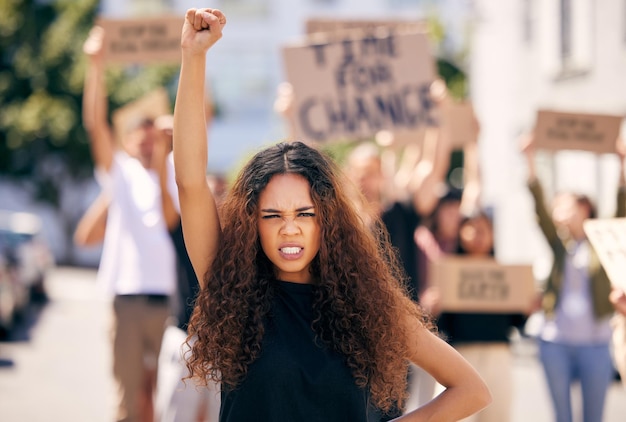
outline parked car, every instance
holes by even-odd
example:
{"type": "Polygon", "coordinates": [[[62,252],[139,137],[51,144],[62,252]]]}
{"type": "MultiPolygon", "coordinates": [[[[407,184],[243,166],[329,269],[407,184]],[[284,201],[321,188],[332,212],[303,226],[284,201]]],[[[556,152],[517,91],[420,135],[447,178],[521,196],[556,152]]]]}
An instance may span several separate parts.
{"type": "Polygon", "coordinates": [[[16,289],[20,286],[15,283],[15,279],[10,273],[9,265],[4,255],[0,254],[0,338],[4,337],[11,329],[17,312],[17,303],[16,303],[18,296],[16,289]]]}
{"type": "Polygon", "coordinates": [[[32,300],[41,301],[46,299],[45,279],[49,269],[55,265],[54,258],[41,233],[42,225],[41,219],[36,214],[21,212],[0,211],[0,250],[8,261],[9,273],[13,271],[17,279],[26,289],[26,298],[18,296],[22,293],[17,293],[18,297],[16,302],[19,307],[32,300]]]}

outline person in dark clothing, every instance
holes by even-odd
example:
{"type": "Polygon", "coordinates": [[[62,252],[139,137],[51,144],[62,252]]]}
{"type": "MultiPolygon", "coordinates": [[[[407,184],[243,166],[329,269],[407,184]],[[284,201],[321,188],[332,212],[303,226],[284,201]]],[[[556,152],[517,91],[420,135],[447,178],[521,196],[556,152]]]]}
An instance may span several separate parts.
{"type": "Polygon", "coordinates": [[[244,166],[229,191],[219,215],[205,177],[208,154],[201,92],[205,81],[206,53],[221,37],[226,17],[216,9],[188,9],[182,31],[182,62],[174,119],[174,158],[185,241],[201,288],[189,326],[191,352],[186,360],[191,376],[202,382],[220,382],[221,395],[220,421],[346,421],[378,420],[396,407],[402,408],[406,392],[407,361],[411,361],[427,370],[446,387],[438,398],[397,420],[458,419],[480,410],[490,402],[490,394],[478,374],[459,354],[431,331],[426,317],[407,295],[399,280],[401,274],[378,217],[366,226],[341,183],[340,170],[325,154],[301,142],[282,143],[262,149],[244,166]]]}
{"type": "Polygon", "coordinates": [[[389,240],[396,250],[406,277],[405,283],[413,300],[417,302],[417,291],[414,280],[416,280],[418,268],[416,259],[417,251],[413,237],[413,233],[420,223],[421,216],[417,209],[425,194],[416,189],[386,189],[386,177],[383,171],[383,166],[380,149],[372,143],[362,143],[351,151],[344,166],[344,171],[357,190],[354,196],[361,197],[365,204],[359,204],[359,198],[355,199],[361,207],[361,213],[367,222],[371,215],[380,219],[389,235],[389,240]]]}
{"type": "MultiPolygon", "coordinates": [[[[489,386],[495,397],[494,404],[473,416],[470,420],[480,422],[502,421],[511,419],[512,387],[512,355],[510,349],[510,340],[513,329],[521,329],[528,316],[520,313],[441,312],[437,320],[438,329],[447,339],[481,374],[489,386]]],[[[477,211],[473,215],[465,217],[461,222],[459,230],[459,241],[457,255],[476,257],[495,257],[492,218],[483,211],[477,211]]]]}
{"type": "Polygon", "coordinates": [[[169,231],[177,257],[177,292],[172,316],[169,324],[165,331],[159,357],[159,369],[157,380],[155,403],[155,422],[178,422],[197,421],[210,422],[217,421],[219,408],[219,394],[216,384],[208,384],[209,388],[199,388],[192,382],[183,380],[189,375],[183,356],[189,351],[186,342],[188,334],[187,329],[195,304],[195,300],[199,291],[199,284],[189,257],[184,240],[181,223],[169,231]]]}

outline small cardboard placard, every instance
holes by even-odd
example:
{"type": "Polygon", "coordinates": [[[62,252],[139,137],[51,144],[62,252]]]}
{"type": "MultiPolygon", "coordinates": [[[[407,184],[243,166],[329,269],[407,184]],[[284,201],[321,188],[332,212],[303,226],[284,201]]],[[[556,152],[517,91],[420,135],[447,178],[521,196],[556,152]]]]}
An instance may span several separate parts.
{"type": "Polygon", "coordinates": [[[99,18],[97,24],[105,29],[104,45],[105,57],[108,62],[128,64],[163,63],[179,64],[181,60],[181,35],[184,18],[179,16],[164,16],[141,19],[130,19],[118,20],[99,18]]]}
{"type": "Polygon", "coordinates": [[[535,130],[535,144],[537,148],[549,150],[582,150],[597,153],[614,153],[617,139],[619,135],[623,116],[559,112],[547,110],[538,110],[535,130]]]}
{"type": "Polygon", "coordinates": [[[430,267],[430,276],[433,284],[439,288],[441,310],[449,312],[507,313],[527,312],[531,308],[531,304],[536,295],[535,282],[531,265],[503,265],[490,258],[447,257],[434,262],[430,267]]]}
{"type": "Polygon", "coordinates": [[[442,131],[446,132],[453,149],[458,150],[462,149],[468,143],[476,142],[478,137],[478,125],[472,104],[468,101],[463,101],[459,102],[451,101],[441,106],[440,110],[442,131]]]}
{"type": "Polygon", "coordinates": [[[415,20],[404,20],[400,19],[392,20],[382,20],[352,19],[348,20],[342,19],[323,18],[309,18],[305,24],[305,30],[308,35],[318,34],[322,33],[326,35],[345,35],[346,32],[355,30],[370,33],[375,33],[380,27],[396,32],[424,32],[428,29],[425,21],[415,20]]]}
{"type": "Polygon", "coordinates": [[[585,221],[583,226],[585,232],[612,284],[616,287],[626,291],[626,218],[609,218],[607,219],[590,219],[585,221]]]}
{"type": "Polygon", "coordinates": [[[296,134],[300,139],[311,142],[353,141],[373,138],[380,131],[418,132],[424,127],[438,124],[434,104],[430,98],[430,85],[435,77],[435,63],[430,50],[429,41],[425,33],[397,34],[389,33],[383,36],[347,37],[340,40],[312,41],[282,48],[287,81],[292,84],[294,92],[294,120],[296,134]]]}
{"type": "Polygon", "coordinates": [[[146,119],[155,119],[160,116],[167,115],[172,113],[169,97],[165,88],[159,88],[148,93],[142,97],[115,110],[112,115],[112,121],[115,134],[117,141],[121,141],[130,128],[139,121],[146,119]]]}

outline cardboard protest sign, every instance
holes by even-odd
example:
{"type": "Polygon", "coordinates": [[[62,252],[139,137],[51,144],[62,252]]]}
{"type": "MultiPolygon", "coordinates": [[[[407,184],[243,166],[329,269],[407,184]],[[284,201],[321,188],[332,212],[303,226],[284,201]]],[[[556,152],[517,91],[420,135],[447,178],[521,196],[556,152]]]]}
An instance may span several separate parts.
{"type": "Polygon", "coordinates": [[[458,150],[463,148],[466,144],[477,141],[478,133],[478,125],[472,104],[468,101],[457,102],[451,101],[440,107],[441,125],[441,129],[446,132],[451,144],[452,148],[458,150]]]}
{"type": "Polygon", "coordinates": [[[326,35],[334,34],[343,35],[348,31],[354,30],[372,33],[382,27],[395,32],[422,32],[426,31],[426,22],[417,20],[403,20],[399,19],[393,20],[360,20],[354,19],[350,20],[326,18],[308,18],[305,24],[306,33],[309,35],[322,33],[326,35]]]}
{"type": "Polygon", "coordinates": [[[569,113],[545,110],[538,110],[535,131],[535,144],[537,148],[551,150],[581,150],[599,153],[614,153],[616,141],[620,131],[623,116],[593,114],[569,113]]]}
{"type": "Polygon", "coordinates": [[[126,132],[134,127],[139,122],[146,119],[153,120],[162,115],[167,115],[172,113],[168,94],[165,88],[159,88],[138,99],[121,107],[114,112],[112,116],[113,129],[117,140],[120,141],[126,132]]]}
{"type": "Polygon", "coordinates": [[[435,262],[430,266],[429,275],[433,284],[439,288],[442,310],[449,312],[511,313],[523,312],[529,309],[536,292],[534,278],[531,265],[503,265],[490,258],[450,257],[446,257],[435,262]]]}
{"type": "Polygon", "coordinates": [[[127,19],[123,20],[99,19],[97,23],[105,29],[104,47],[105,57],[108,62],[131,64],[158,63],[179,63],[181,59],[181,33],[184,18],[179,16],[166,16],[141,19],[127,19]]]}
{"type": "Polygon", "coordinates": [[[296,135],[302,140],[323,142],[372,138],[381,130],[396,131],[417,131],[424,126],[437,124],[433,103],[429,95],[429,88],[435,76],[435,67],[426,33],[389,34],[382,36],[351,37],[323,42],[310,42],[294,46],[287,46],[282,50],[287,80],[292,84],[294,92],[294,119],[296,135]]]}
{"type": "Polygon", "coordinates": [[[614,218],[610,219],[591,219],[584,222],[584,230],[611,282],[615,286],[626,291],[626,218],[614,218]]]}

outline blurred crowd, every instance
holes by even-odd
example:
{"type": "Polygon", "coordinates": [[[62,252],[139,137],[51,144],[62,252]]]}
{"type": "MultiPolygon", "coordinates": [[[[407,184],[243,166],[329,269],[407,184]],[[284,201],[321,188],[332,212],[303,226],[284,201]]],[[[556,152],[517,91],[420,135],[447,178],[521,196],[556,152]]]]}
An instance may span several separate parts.
{"type": "MultiPolygon", "coordinates": [[[[553,198],[546,197],[535,169],[535,147],[532,127],[519,139],[519,151],[526,156],[529,192],[534,200],[538,226],[553,254],[553,266],[546,280],[536,280],[536,292],[523,309],[500,312],[449,310],[442,300],[441,287],[432,276],[434,266],[454,256],[497,263],[493,210],[481,202],[481,170],[477,136],[459,148],[453,145],[446,131],[432,125],[414,142],[397,145],[389,134],[349,145],[349,152],[342,162],[347,184],[365,223],[375,230],[384,229],[404,269],[407,294],[431,316],[440,335],[456,348],[480,373],[493,393],[493,404],[470,420],[500,422],[509,420],[513,396],[511,340],[514,332],[536,340],[557,422],[572,421],[571,384],[581,383],[584,422],[601,422],[607,390],[619,371],[626,380],[626,293],[613,286],[583,231],[584,220],[597,217],[593,200],[577,192],[561,192],[553,198]],[[461,169],[463,184],[452,183],[450,174],[461,169]],[[462,167],[453,167],[452,155],[462,152],[462,167]]],[[[209,389],[195,389],[192,381],[182,382],[187,372],[180,348],[187,338],[186,331],[199,285],[182,238],[179,207],[172,157],[172,115],[139,115],[127,121],[118,140],[108,121],[105,64],[102,55],[102,28],[94,28],[84,46],[89,63],[85,80],[83,118],[90,140],[101,192],[75,228],[74,242],[84,246],[104,244],[98,279],[114,298],[113,373],[118,387],[118,421],[214,421],[219,407],[219,394],[209,389]]],[[[18,310],[32,300],[45,300],[44,276],[54,262],[39,238],[39,222],[27,215],[0,215],[0,329],[9,329],[18,310]]],[[[408,411],[434,398],[441,387],[419,367],[412,367],[409,374],[408,411]]],[[[285,119],[288,140],[293,140],[293,89],[286,82],[279,87],[274,110],[285,119]]],[[[615,217],[626,217],[625,144],[617,138],[616,151],[620,164],[615,217]]],[[[442,80],[436,80],[431,87],[431,99],[442,111],[452,101],[442,80]]],[[[207,174],[207,182],[218,201],[228,194],[228,181],[224,175],[207,174]]],[[[207,129],[212,123],[211,107],[207,107],[207,129]]],[[[474,116],[474,132],[480,133],[480,124],[474,116]]]]}

